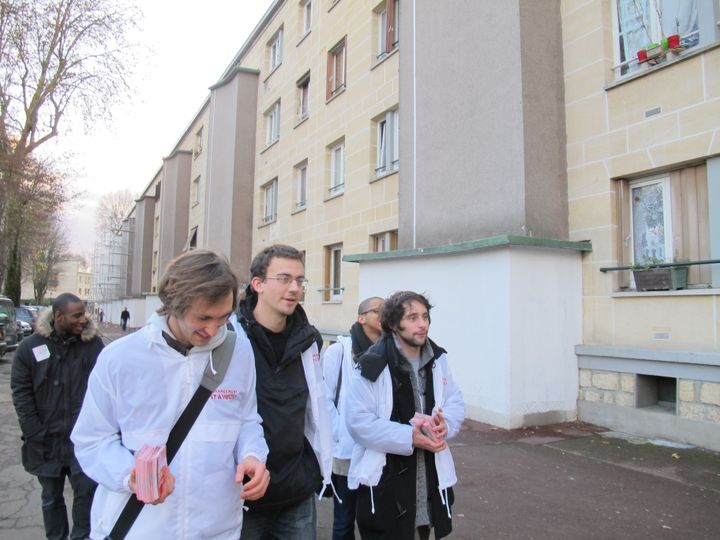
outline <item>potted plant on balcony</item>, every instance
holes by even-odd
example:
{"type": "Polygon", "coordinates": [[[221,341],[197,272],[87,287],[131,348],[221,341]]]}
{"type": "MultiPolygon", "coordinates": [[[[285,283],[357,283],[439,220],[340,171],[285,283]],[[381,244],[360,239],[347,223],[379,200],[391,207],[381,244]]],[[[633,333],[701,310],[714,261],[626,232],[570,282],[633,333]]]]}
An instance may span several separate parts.
{"type": "MultiPolygon", "coordinates": [[[[658,265],[666,262],[655,257],[647,257],[641,261],[633,264],[632,267],[633,276],[637,291],[679,290],[687,288],[688,266],[663,267],[658,265]]],[[[673,262],[688,262],[684,260],[676,260],[673,262]]]]}

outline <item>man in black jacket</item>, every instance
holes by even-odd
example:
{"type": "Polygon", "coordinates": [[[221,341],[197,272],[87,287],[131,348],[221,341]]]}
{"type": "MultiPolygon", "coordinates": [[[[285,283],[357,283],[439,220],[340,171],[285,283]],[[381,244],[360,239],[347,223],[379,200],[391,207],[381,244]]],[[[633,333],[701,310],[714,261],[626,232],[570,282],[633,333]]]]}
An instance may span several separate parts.
{"type": "Polygon", "coordinates": [[[21,342],[15,354],[11,377],[12,396],[22,433],[22,461],[26,471],[37,476],[42,488],[42,506],[46,537],[55,540],[63,540],[68,537],[69,527],[63,493],[66,475],[69,479],[73,492],[72,519],[73,523],[71,539],[87,538],[90,533],[90,509],[96,484],[83,473],[74,455],[73,446],[69,437],[79,413],[86,390],[88,377],[103,346],[90,319],[86,316],[84,303],[70,292],[58,296],[50,309],[41,314],[34,334],[21,342]]]}
{"type": "Polygon", "coordinates": [[[256,388],[258,412],[263,419],[264,434],[269,450],[266,466],[270,474],[270,484],[263,499],[247,502],[241,538],[247,540],[274,538],[286,538],[296,540],[314,539],[316,535],[316,514],[314,494],[330,481],[332,462],[332,427],[325,397],[319,351],[322,345],[322,337],[309,323],[300,303],[305,284],[303,254],[291,246],[275,245],[266,248],[253,259],[250,270],[251,281],[246,291],[246,297],[239,305],[238,321],[247,334],[253,347],[257,377],[256,388]]]}

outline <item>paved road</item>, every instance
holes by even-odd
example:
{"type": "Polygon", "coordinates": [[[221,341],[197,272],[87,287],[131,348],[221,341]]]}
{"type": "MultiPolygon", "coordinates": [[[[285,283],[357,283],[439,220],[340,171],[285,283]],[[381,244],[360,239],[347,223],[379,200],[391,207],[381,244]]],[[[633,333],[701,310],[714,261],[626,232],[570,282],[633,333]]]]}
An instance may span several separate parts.
{"type": "MultiPolygon", "coordinates": [[[[667,446],[618,434],[602,433],[602,428],[580,423],[573,423],[506,431],[468,420],[460,435],[451,443],[460,482],[456,490],[453,539],[720,539],[720,454],[699,449],[667,446]]],[[[39,490],[36,480],[22,470],[19,458],[20,451],[19,430],[11,402],[9,384],[11,355],[0,361],[0,536],[0,540],[35,540],[43,537],[39,490]]],[[[318,506],[318,539],[330,539],[332,502],[325,498],[318,506]]]]}

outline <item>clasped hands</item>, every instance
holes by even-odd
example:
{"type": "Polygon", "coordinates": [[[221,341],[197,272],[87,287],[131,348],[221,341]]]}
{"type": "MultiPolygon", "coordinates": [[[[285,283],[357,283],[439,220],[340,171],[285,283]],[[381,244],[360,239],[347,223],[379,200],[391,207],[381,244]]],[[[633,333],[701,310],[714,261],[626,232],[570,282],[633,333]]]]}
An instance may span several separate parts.
{"type": "Polygon", "coordinates": [[[434,412],[429,426],[425,426],[419,423],[413,424],[412,439],[412,446],[435,453],[442,451],[447,447],[447,442],[444,440],[448,433],[447,424],[443,416],[442,409],[438,408],[434,412]],[[428,433],[429,429],[433,433],[428,433]]]}

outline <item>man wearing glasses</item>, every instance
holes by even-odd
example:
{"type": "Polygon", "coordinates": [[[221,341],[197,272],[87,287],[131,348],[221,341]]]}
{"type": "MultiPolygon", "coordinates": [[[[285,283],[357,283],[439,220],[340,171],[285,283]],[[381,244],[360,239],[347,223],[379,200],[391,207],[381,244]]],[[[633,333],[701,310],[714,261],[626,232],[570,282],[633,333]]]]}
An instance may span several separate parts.
{"type": "Polygon", "coordinates": [[[357,499],[357,524],[362,538],[427,539],[434,528],[434,538],[443,538],[451,532],[451,505],[454,499],[451,487],[457,480],[446,440],[458,434],[466,412],[461,393],[452,376],[445,351],[428,338],[431,305],[425,296],[411,291],[400,291],[386,299],[381,319],[383,335],[361,358],[359,369],[354,371],[350,381],[346,405],[346,419],[348,430],[355,441],[348,478],[349,488],[359,488],[357,499]]]}
{"type": "Polygon", "coordinates": [[[382,331],[380,321],[384,300],[378,297],[371,297],[359,303],[357,321],[350,327],[350,336],[338,336],[338,340],[325,351],[323,359],[323,369],[325,380],[327,397],[331,412],[335,445],[332,480],[339,497],[334,500],[333,540],[354,540],[356,491],[350,491],[347,486],[347,478],[354,441],[347,430],[344,417],[346,404],[347,388],[352,372],[360,358],[378,339],[382,331]]]}
{"type": "Polygon", "coordinates": [[[270,484],[263,499],[246,502],[248,509],[244,518],[241,539],[246,540],[277,538],[312,539],[316,537],[316,512],[314,494],[331,482],[333,440],[330,416],[326,401],[320,357],[322,339],[318,331],[309,324],[306,314],[299,304],[306,285],[303,254],[291,246],[273,245],[262,250],[253,260],[250,268],[251,280],[246,290],[246,297],[239,305],[238,322],[246,332],[254,352],[257,377],[256,389],[258,411],[263,420],[264,433],[269,449],[267,468],[270,472],[270,484]]]}

